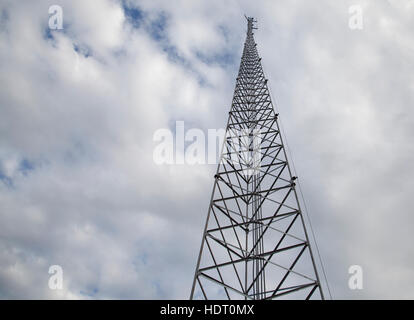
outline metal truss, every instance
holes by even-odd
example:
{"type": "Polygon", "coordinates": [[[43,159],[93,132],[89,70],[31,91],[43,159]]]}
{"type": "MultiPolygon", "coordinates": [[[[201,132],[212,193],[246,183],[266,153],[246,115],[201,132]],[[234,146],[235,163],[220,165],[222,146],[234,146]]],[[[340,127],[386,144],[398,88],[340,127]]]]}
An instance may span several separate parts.
{"type": "Polygon", "coordinates": [[[278,124],[278,115],[274,110],[253,35],[255,20],[248,18],[247,34],[226,130],[226,135],[216,175],[191,293],[190,299],[242,299],[251,300],[284,298],[297,299],[324,298],[295,187],[296,177],[292,176],[278,124]]]}

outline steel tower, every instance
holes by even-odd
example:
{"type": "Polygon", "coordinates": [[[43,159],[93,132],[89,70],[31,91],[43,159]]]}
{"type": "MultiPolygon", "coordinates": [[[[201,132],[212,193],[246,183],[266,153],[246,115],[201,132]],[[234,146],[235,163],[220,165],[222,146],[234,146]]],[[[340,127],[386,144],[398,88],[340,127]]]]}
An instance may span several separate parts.
{"type": "Polygon", "coordinates": [[[247,17],[247,34],[226,129],[226,135],[215,179],[191,292],[190,299],[271,299],[282,298],[297,299],[324,298],[295,186],[296,177],[292,175],[279,127],[278,115],[274,110],[253,35],[255,20],[247,17]]]}

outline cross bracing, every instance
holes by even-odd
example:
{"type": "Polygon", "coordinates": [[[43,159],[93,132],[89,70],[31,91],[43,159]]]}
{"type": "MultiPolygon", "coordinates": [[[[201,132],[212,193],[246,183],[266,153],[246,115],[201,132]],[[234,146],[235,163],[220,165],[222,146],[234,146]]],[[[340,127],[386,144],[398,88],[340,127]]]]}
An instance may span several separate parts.
{"type": "Polygon", "coordinates": [[[208,212],[190,298],[195,299],[244,299],[248,300],[285,298],[294,299],[324,298],[295,186],[296,177],[292,176],[278,122],[278,115],[274,110],[267,83],[253,36],[254,22],[253,18],[248,18],[247,34],[226,129],[226,134],[219,164],[214,179],[214,185],[208,212]]]}

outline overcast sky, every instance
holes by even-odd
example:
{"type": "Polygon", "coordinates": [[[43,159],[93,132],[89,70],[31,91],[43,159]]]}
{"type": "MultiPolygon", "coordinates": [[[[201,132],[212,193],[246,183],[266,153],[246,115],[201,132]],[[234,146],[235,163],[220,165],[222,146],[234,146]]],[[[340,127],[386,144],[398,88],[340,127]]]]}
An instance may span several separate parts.
{"type": "Polygon", "coordinates": [[[325,0],[247,1],[114,1],[14,1],[0,0],[0,298],[188,299],[213,183],[215,165],[156,165],[153,160],[153,133],[160,128],[174,128],[176,121],[185,121],[185,128],[220,129],[226,124],[246,30],[245,14],[258,19],[255,37],[276,109],[279,113],[316,236],[333,296],[337,299],[384,298],[414,298],[414,254],[413,250],[414,204],[414,0],[331,1],[325,0]],[[352,264],[363,267],[363,290],[350,290],[348,269],[352,264]],[[51,290],[48,286],[50,265],[60,265],[63,269],[63,290],[51,290]],[[63,30],[50,30],[48,8],[55,4],[63,8],[63,30]],[[356,4],[363,9],[363,29],[351,30],[349,7],[356,4]]]}

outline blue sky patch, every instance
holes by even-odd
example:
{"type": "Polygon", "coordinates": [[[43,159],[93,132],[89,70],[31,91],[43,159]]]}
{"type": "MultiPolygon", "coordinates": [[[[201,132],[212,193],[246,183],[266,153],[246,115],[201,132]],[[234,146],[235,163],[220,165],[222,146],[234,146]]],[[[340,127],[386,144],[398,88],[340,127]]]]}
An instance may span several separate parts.
{"type": "Polygon", "coordinates": [[[13,185],[13,180],[5,175],[0,169],[0,181],[4,183],[7,187],[12,187],[13,185]]]}
{"type": "Polygon", "coordinates": [[[19,167],[19,171],[23,173],[25,176],[31,171],[35,170],[35,166],[33,162],[32,162],[27,159],[24,159],[20,162],[19,167]]]}
{"type": "Polygon", "coordinates": [[[92,56],[91,49],[84,45],[75,44],[74,42],[73,46],[74,50],[79,54],[83,55],[85,58],[89,58],[87,57],[92,56]]]}
{"type": "Polygon", "coordinates": [[[125,3],[127,2],[123,1],[122,6],[124,10],[125,16],[127,20],[134,28],[138,28],[141,26],[144,16],[144,14],[142,10],[141,10],[137,7],[130,7],[125,3]]]}
{"type": "Polygon", "coordinates": [[[141,28],[147,32],[154,40],[159,41],[167,39],[165,31],[167,26],[167,15],[165,12],[161,12],[157,13],[155,18],[150,17],[150,15],[142,10],[138,7],[131,7],[127,5],[124,0],[123,5],[124,13],[127,21],[131,26],[137,29],[141,28]]]}
{"type": "Polygon", "coordinates": [[[209,65],[216,64],[217,64],[223,67],[225,66],[234,65],[236,60],[235,55],[235,54],[228,52],[218,53],[220,54],[207,55],[200,51],[196,51],[196,56],[203,62],[209,65]]]}
{"type": "Polygon", "coordinates": [[[85,290],[87,291],[81,290],[80,289],[80,294],[86,296],[91,297],[95,297],[98,292],[99,292],[98,288],[93,288],[90,290],[85,290]]]}

